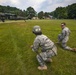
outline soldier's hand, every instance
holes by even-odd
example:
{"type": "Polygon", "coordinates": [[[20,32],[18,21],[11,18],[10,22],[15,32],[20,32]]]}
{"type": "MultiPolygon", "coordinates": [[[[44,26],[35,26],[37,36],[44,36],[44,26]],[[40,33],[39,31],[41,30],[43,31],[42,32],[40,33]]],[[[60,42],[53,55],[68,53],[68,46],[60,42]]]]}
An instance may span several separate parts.
{"type": "Polygon", "coordinates": [[[33,45],[29,46],[32,48],[33,48],[33,45]]]}

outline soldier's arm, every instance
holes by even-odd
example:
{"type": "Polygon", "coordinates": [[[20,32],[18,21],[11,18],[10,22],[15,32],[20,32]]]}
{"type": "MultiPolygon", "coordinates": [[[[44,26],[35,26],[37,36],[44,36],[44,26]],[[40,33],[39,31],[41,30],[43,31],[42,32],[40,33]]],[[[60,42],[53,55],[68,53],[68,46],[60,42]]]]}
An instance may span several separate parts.
{"type": "Polygon", "coordinates": [[[33,44],[32,49],[34,51],[38,51],[40,43],[41,42],[37,39],[36,38],[33,44]]]}
{"type": "Polygon", "coordinates": [[[69,29],[69,34],[70,36],[71,32],[69,29]]]}
{"type": "Polygon", "coordinates": [[[64,39],[67,33],[65,30],[61,32],[63,33],[61,34],[63,39],[64,39]]]}

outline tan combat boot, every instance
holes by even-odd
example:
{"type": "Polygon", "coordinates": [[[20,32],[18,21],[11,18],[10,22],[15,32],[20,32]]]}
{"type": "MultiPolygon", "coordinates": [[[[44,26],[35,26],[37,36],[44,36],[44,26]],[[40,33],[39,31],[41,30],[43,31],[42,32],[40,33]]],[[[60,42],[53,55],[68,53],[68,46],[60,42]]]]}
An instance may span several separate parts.
{"type": "Polygon", "coordinates": [[[38,66],[38,69],[41,70],[47,70],[47,66],[45,65],[43,66],[38,66]]]}
{"type": "Polygon", "coordinates": [[[76,48],[72,48],[72,51],[76,52],[76,48]]]}

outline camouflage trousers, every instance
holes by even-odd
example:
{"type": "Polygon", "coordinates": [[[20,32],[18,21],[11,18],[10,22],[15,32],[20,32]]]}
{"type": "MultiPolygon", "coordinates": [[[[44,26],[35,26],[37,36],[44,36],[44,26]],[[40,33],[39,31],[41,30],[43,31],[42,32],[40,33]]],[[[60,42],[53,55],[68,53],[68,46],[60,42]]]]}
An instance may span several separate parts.
{"type": "Polygon", "coordinates": [[[62,43],[62,47],[66,50],[71,50],[73,49],[65,44],[67,43],[62,43]]]}
{"type": "Polygon", "coordinates": [[[60,33],[58,36],[58,41],[61,42],[62,47],[67,50],[72,50],[72,47],[71,49],[68,45],[67,47],[67,42],[69,39],[69,37],[67,37],[63,39],[63,38],[60,33]]]}
{"type": "Polygon", "coordinates": [[[53,56],[57,55],[57,47],[55,46],[51,49],[53,50],[48,50],[45,52],[41,52],[40,55],[37,55],[37,59],[40,65],[43,66],[45,65],[45,61],[47,61],[47,59],[52,57],[53,56]]]}

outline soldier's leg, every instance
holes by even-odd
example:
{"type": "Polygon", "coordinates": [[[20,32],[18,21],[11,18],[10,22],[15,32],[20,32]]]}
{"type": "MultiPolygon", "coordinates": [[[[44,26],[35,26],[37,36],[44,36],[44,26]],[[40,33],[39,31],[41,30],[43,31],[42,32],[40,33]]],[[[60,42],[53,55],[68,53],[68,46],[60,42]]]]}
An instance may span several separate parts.
{"type": "Polygon", "coordinates": [[[39,54],[41,55],[37,55],[37,59],[40,65],[38,68],[40,70],[46,70],[47,68],[46,63],[45,65],[46,56],[46,52],[42,52],[42,53],[39,54]]]}
{"type": "Polygon", "coordinates": [[[53,49],[53,50],[48,50],[48,51],[40,53],[40,55],[37,55],[37,59],[40,65],[38,68],[39,70],[46,69],[47,69],[47,65],[46,67],[45,61],[53,62],[52,61],[50,58],[53,56],[57,55],[57,53],[55,53],[57,49],[55,46],[53,49]],[[54,49],[56,50],[54,51],[53,52],[54,49]],[[40,68],[40,66],[41,66],[41,67],[40,68]]]}
{"type": "Polygon", "coordinates": [[[67,50],[72,50],[72,48],[70,48],[70,47],[65,44],[67,43],[62,43],[62,47],[67,50]]]}
{"type": "Polygon", "coordinates": [[[37,59],[40,65],[42,66],[45,65],[44,61],[46,61],[53,56],[57,55],[57,52],[56,51],[57,49],[56,47],[53,48],[53,50],[49,50],[45,52],[40,53],[40,56],[39,55],[37,55],[37,59]],[[42,56],[40,57],[40,56],[42,56]],[[42,57],[42,58],[41,58],[42,57]]]}
{"type": "Polygon", "coordinates": [[[62,38],[61,34],[59,34],[58,37],[58,42],[61,42],[62,38]]]}
{"type": "Polygon", "coordinates": [[[44,61],[47,60],[46,56],[47,58],[46,52],[42,52],[42,53],[39,54],[41,55],[37,55],[37,59],[40,65],[43,66],[45,65],[44,61]]]}
{"type": "Polygon", "coordinates": [[[49,57],[50,58],[57,55],[57,47],[54,45],[52,49],[53,50],[47,50],[46,53],[47,56],[46,59],[47,57],[46,61],[49,57]]]}

